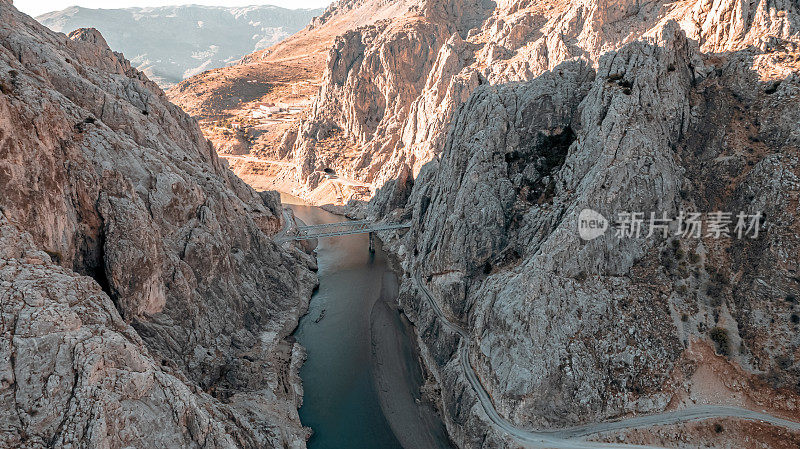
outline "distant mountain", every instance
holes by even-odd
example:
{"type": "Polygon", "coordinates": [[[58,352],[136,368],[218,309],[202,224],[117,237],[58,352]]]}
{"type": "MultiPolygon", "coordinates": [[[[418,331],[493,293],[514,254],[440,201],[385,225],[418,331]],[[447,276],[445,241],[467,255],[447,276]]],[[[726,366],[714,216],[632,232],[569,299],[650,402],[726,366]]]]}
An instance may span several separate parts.
{"type": "Polygon", "coordinates": [[[68,33],[78,28],[91,27],[98,29],[106,39],[111,48],[124,53],[131,63],[163,87],[168,87],[205,70],[222,67],[234,62],[248,54],[271,46],[305,27],[313,17],[322,14],[322,9],[305,9],[291,10],[268,5],[232,8],[188,5],[146,8],[108,9],[94,9],[73,7],[39,16],[38,21],[55,31],[68,33]]]}

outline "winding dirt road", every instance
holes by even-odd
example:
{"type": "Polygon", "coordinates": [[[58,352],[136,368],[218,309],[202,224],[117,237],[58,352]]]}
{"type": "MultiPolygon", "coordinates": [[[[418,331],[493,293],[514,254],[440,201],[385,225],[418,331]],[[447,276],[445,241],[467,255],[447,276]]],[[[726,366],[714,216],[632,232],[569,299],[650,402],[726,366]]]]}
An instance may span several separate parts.
{"type": "Polygon", "coordinates": [[[488,394],[479,379],[469,361],[469,334],[450,320],[434,300],[432,294],[418,276],[414,276],[414,281],[422,292],[436,315],[444,326],[458,334],[461,338],[459,349],[460,364],[466,378],[476,393],[485,412],[494,425],[524,445],[531,448],[584,449],[607,449],[614,448],[627,449],[656,447],[627,444],[599,443],[583,440],[588,436],[604,432],[636,428],[676,424],[691,421],[719,418],[736,418],[762,422],[795,431],[800,431],[800,423],[764,413],[737,407],[704,405],[666,412],[654,414],[552,430],[540,431],[523,429],[515,426],[497,412],[488,394]]]}

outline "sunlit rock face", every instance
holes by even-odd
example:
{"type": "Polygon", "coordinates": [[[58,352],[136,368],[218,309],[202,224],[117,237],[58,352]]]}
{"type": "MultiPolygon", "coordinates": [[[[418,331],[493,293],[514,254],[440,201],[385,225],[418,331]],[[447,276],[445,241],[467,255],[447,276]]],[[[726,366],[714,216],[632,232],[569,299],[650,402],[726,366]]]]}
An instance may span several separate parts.
{"type": "Polygon", "coordinates": [[[271,239],[281,226],[281,206],[276,193],[256,193],[226,169],[191,118],[167,101],[159,88],[108,45],[97,29],[81,29],[68,36],[50,31],[6,2],[0,4],[0,250],[2,317],[0,322],[2,446],[85,444],[115,447],[131,445],[236,447],[302,447],[307,436],[296,415],[301,390],[297,373],[303,350],[286,340],[305,308],[316,279],[308,267],[313,262],[296,250],[279,248],[271,239]]]}
{"type": "MultiPolygon", "coordinates": [[[[671,2],[626,0],[554,2],[492,2],[446,0],[421,2],[399,18],[343,31],[330,50],[320,94],[311,117],[299,126],[293,156],[302,169],[298,176],[312,188],[319,182],[313,173],[323,167],[333,167],[355,179],[380,187],[407,165],[417,174],[423,165],[440,153],[452,112],[478,85],[530,80],[572,58],[581,57],[596,67],[602,54],[644,37],[654,38],[668,21],[673,20],[702,51],[716,53],[770,45],[797,35],[797,5],[791,1],[744,3],[724,0],[671,2]],[[346,151],[330,151],[331,135],[348,143],[346,151]]],[[[328,14],[348,16],[347,3],[333,5],[328,14]]]]}

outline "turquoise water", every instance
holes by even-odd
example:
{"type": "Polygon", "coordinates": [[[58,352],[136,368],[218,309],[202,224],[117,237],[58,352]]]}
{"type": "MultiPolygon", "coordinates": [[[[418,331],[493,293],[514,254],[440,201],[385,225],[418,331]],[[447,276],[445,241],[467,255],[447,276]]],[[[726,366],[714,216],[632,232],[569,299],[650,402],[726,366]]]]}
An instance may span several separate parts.
{"type": "MultiPolygon", "coordinates": [[[[390,449],[402,447],[392,430],[382,410],[371,371],[370,312],[379,297],[386,267],[385,255],[380,250],[373,256],[369,255],[367,234],[342,237],[321,239],[317,248],[319,269],[320,287],[311,300],[309,312],[301,321],[295,335],[298,341],[306,348],[308,357],[300,372],[304,387],[304,403],[299,412],[302,424],[311,427],[314,433],[308,443],[309,449],[366,449],[371,448],[390,449]],[[324,319],[316,322],[324,308],[324,319]]],[[[338,222],[344,219],[314,207],[295,205],[293,209],[298,217],[308,224],[338,222]]]]}

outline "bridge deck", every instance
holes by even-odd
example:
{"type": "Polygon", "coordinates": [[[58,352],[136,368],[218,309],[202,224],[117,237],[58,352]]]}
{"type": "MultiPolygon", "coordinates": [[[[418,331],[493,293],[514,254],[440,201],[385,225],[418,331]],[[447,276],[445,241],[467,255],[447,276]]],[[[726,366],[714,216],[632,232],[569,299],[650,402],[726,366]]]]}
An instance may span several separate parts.
{"type": "Polygon", "coordinates": [[[366,220],[348,222],[334,223],[320,225],[298,226],[296,235],[287,235],[286,240],[306,240],[327,237],[332,237],[358,234],[397,229],[407,228],[411,226],[410,224],[384,224],[376,223],[366,220]]]}
{"type": "Polygon", "coordinates": [[[334,223],[320,224],[314,225],[310,225],[298,227],[300,229],[309,231],[313,230],[340,227],[347,225],[351,225],[353,226],[373,223],[368,220],[360,220],[358,221],[340,222],[334,223]]]}

